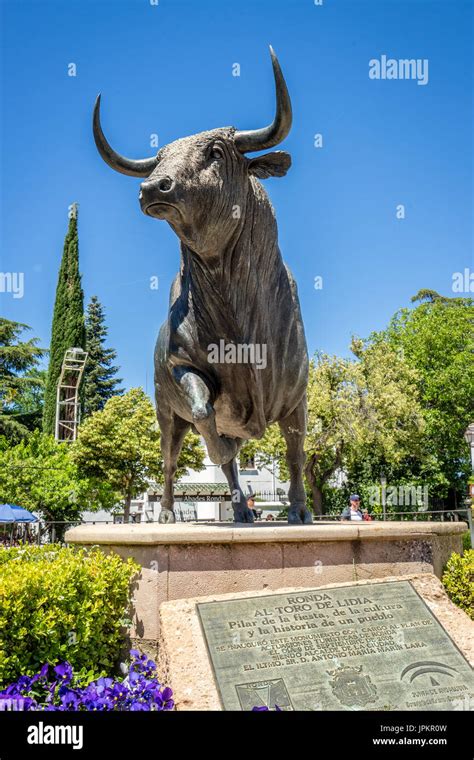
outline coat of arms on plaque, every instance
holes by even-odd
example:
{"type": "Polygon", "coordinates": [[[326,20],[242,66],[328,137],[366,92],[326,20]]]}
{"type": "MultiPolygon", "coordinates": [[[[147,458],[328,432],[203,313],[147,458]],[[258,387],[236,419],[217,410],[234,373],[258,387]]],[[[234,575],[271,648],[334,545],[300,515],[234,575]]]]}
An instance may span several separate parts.
{"type": "Polygon", "coordinates": [[[273,711],[277,705],[282,711],[292,711],[293,708],[284,680],[280,679],[268,680],[236,685],[236,689],[241,707],[243,711],[248,711],[253,709],[253,707],[267,707],[273,711]]]}
{"type": "Polygon", "coordinates": [[[377,690],[375,686],[372,682],[369,675],[362,675],[362,666],[356,667],[342,666],[334,671],[327,671],[329,675],[333,677],[330,683],[333,693],[340,703],[348,707],[357,706],[364,706],[369,703],[376,701],[377,690]]]}

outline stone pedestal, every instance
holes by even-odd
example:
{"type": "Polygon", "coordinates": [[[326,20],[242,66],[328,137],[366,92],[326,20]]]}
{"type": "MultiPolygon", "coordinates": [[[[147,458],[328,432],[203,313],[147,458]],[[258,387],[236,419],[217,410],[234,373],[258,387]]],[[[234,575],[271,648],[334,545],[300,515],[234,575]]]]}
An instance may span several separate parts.
{"type": "Polygon", "coordinates": [[[135,594],[132,638],[150,653],[154,653],[159,634],[159,606],[165,601],[216,594],[296,587],[313,588],[331,583],[353,582],[416,573],[430,573],[440,577],[444,566],[451,553],[462,551],[462,534],[468,527],[462,522],[375,522],[363,524],[323,522],[308,526],[290,526],[285,523],[238,525],[227,523],[198,524],[194,523],[122,525],[82,525],[66,532],[66,542],[76,545],[98,545],[105,551],[115,551],[124,558],[132,557],[143,567],[135,594]]]}

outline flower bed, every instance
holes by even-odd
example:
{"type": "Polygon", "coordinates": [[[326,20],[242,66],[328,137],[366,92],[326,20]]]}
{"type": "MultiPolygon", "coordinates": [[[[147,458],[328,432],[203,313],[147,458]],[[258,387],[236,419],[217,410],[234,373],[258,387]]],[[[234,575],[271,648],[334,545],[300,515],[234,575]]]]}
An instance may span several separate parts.
{"type": "Polygon", "coordinates": [[[116,679],[105,677],[85,683],[83,678],[76,676],[70,663],[64,662],[55,666],[45,664],[38,673],[32,676],[22,676],[0,693],[0,710],[45,711],[164,711],[173,709],[172,690],[159,683],[155,663],[135,650],[130,650],[131,662],[124,676],[116,679]]]}

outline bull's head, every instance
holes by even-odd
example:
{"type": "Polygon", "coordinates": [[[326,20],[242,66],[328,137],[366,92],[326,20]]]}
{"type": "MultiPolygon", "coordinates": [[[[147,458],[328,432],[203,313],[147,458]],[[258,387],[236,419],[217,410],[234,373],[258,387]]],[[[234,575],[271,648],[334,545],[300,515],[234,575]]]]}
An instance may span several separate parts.
{"type": "Polygon", "coordinates": [[[285,81],[276,55],[270,46],[276,91],[276,116],[269,126],[257,130],[239,131],[230,127],[204,132],[177,140],[160,149],[155,157],[137,160],[127,159],[114,151],[105,138],[100,121],[100,94],[94,108],[93,129],[96,145],[104,161],[118,172],[135,177],[148,178],[141,185],[139,198],[143,213],[156,218],[167,220],[181,239],[198,253],[206,253],[225,243],[236,228],[245,209],[252,176],[263,178],[271,176],[284,176],[291,164],[291,156],[281,150],[250,159],[244,153],[264,150],[274,147],[286,137],[291,127],[292,117],[291,103],[285,81]]]}

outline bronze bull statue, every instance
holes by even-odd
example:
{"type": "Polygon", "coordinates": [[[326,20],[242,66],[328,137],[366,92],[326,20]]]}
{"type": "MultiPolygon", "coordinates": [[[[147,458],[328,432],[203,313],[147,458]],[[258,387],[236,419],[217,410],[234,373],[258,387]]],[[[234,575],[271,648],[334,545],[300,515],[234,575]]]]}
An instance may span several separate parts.
{"type": "Polygon", "coordinates": [[[239,483],[236,457],[244,440],[262,437],[267,426],[278,421],[287,445],[287,460],[290,476],[288,523],[312,523],[312,518],[306,504],[303,476],[308,356],[296,285],[280,254],[274,211],[260,179],[285,176],[292,162],[289,154],[280,150],[249,158],[245,154],[274,148],[288,135],[292,120],[291,102],[278,59],[270,47],[276,91],[276,116],[268,127],[246,131],[224,127],[182,138],[162,147],[154,157],[138,160],[126,159],[110,148],[100,124],[100,94],[96,101],[93,123],[94,140],[104,161],[116,171],[142,179],[139,198],[142,211],[149,216],[167,221],[181,241],[181,266],[171,288],[169,314],[160,331],[155,352],[155,380],[157,412],[164,465],[164,488],[159,522],[174,522],[173,482],[184,437],[191,427],[203,437],[212,462],[222,467],[233,495],[234,521],[252,523],[254,518],[239,483]]]}

